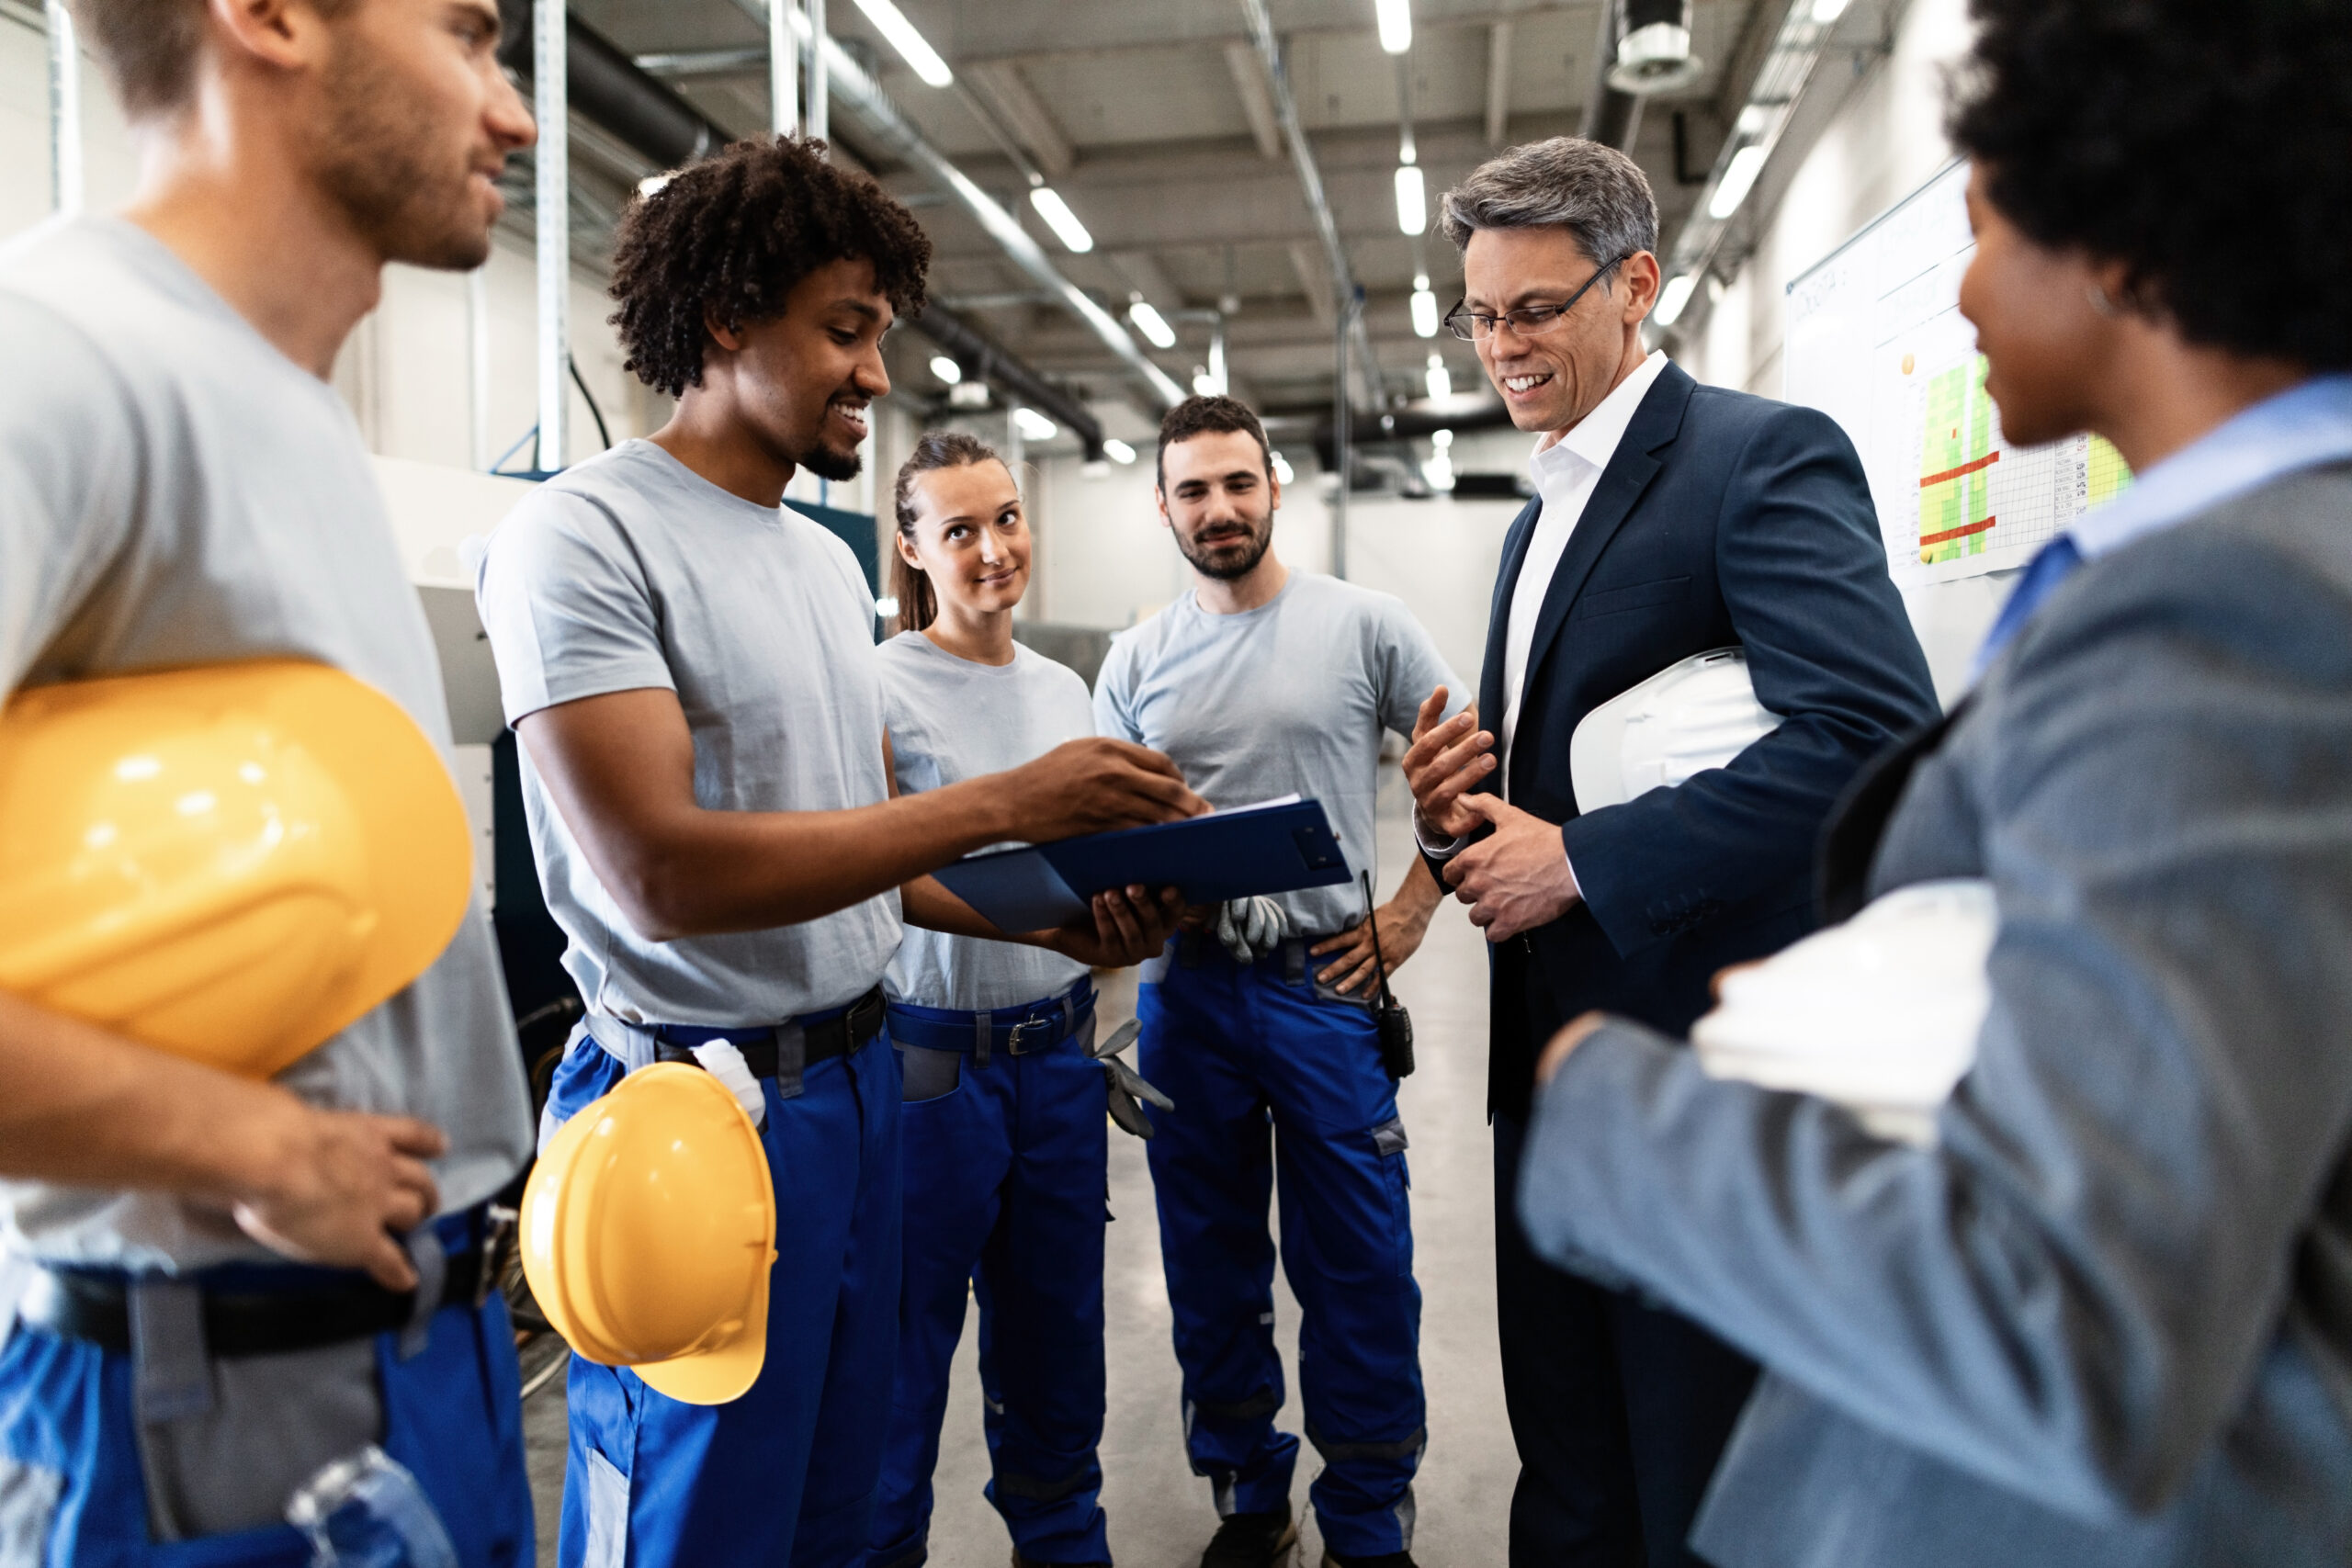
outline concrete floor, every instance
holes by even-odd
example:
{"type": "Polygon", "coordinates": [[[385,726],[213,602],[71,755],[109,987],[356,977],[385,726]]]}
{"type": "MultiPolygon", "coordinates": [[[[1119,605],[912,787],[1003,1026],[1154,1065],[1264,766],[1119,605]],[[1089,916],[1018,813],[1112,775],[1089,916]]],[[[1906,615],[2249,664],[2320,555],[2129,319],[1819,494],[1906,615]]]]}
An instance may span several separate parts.
{"type": "MultiPolygon", "coordinates": [[[[1427,1568],[1468,1568],[1504,1561],[1508,1502],[1517,1467],[1502,1403],[1494,1327],[1490,1149],[1484,1111],[1487,1025],[1485,945],[1455,904],[1441,908],[1420,953],[1395,977],[1395,990],[1415,1017],[1419,1069],[1399,1092],[1411,1145],[1417,1277],[1424,1293],[1422,1359],[1429,1407],[1430,1447],[1416,1486],[1419,1522],[1413,1554],[1427,1568]]],[[[1182,1444],[1178,1389],[1151,1190],[1141,1142],[1113,1132],[1110,1159],[1112,1225],[1107,1240],[1108,1409],[1101,1453],[1112,1545],[1121,1568],[1191,1568],[1216,1525],[1207,1483],[1190,1473],[1182,1444]]],[[[967,1323],[943,1440],[930,1560],[934,1568],[1001,1568],[1009,1557],[1008,1537],[980,1493],[989,1472],[981,1432],[975,1340],[967,1323]]],[[[541,1529],[540,1562],[553,1563],[563,1455],[561,1376],[526,1401],[526,1420],[541,1529]]],[[[1406,798],[1394,766],[1383,769],[1380,852],[1385,897],[1410,862],[1406,798]]],[[[1277,1276],[1277,1324],[1294,1397],[1280,1418],[1286,1430],[1300,1430],[1295,1394],[1296,1305],[1277,1276]]],[[[1133,1015],[1132,971],[1104,984],[1102,1017],[1106,1029],[1133,1015]]],[[[1317,1461],[1304,1446],[1293,1501],[1303,1515],[1317,1461]]],[[[1306,1514],[1300,1561],[1319,1562],[1320,1538],[1306,1514]]]]}

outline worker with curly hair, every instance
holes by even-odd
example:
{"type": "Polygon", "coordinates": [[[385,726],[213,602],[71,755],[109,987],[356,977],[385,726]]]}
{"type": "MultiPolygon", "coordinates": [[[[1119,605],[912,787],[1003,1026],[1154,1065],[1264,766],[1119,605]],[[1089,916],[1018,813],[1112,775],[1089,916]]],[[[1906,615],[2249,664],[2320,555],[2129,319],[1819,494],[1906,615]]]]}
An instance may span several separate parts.
{"type": "MultiPolygon", "coordinates": [[[[1824,843],[1825,912],[1834,919],[1886,893],[1970,878],[1992,899],[1973,1062],[1922,1145],[1891,1139],[1829,1100],[1709,1077],[1690,1052],[1626,1021],[1588,1014],[1559,1033],[1544,1058],[1519,1199],[1527,1235],[1545,1257],[1651,1292],[1766,1367],[1713,1484],[1691,1544],[1718,1568],[2124,1568],[2225,1564],[2305,1568],[2352,1562],[2352,7],[2343,0],[1974,0],[1979,29],[1954,119],[1977,246],[1960,289],[2007,439],[2027,446],[2089,431],[2110,439],[2137,474],[2129,491],[2074,520],[2018,577],[1964,704],[1860,780],[1824,843]]],[[[1805,1006],[1801,979],[1822,948],[1776,970],[1795,1007],[1752,1010],[1754,1037],[1834,1036],[1836,997],[1805,1006]]],[[[1871,1032],[1890,1058],[1951,1005],[1926,995],[1871,1032]]]]}
{"type": "Polygon", "coordinates": [[[763,1369],[747,1393],[718,1405],[672,1400],[628,1369],[573,1359],[569,1384],[571,1440],[560,1554],[567,1567],[759,1564],[837,1568],[864,1561],[883,1449],[900,1297],[899,1068],[878,988],[902,923],[1049,948],[1092,964],[1133,962],[1160,945],[1173,912],[1140,890],[1105,895],[1067,929],[1008,934],[977,917],[926,874],[981,846],[1161,821],[1204,808],[1164,758],[1135,745],[1076,739],[1016,770],[897,798],[870,590],[847,546],[780,502],[799,468],[839,481],[857,474],[869,405],[889,390],[879,343],[895,318],[922,307],[931,246],[911,216],[869,179],[827,163],[821,141],[744,141],[678,173],[624,217],[611,283],[630,370],[679,402],[664,427],[566,470],[539,488],[498,528],[480,569],[477,592],[520,748],[532,844],[548,907],[570,938],[565,962],[590,1010],[556,1073],[548,1129],[656,1060],[692,1060],[725,1080],[757,1120],[775,1189],[777,1228],[763,1369]]]}

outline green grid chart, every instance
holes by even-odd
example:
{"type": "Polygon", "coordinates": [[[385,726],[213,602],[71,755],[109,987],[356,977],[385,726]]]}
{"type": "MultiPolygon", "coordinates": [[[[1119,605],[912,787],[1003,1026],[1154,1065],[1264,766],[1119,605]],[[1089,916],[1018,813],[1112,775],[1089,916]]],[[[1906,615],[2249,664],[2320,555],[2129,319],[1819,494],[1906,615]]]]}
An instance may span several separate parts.
{"type": "Polygon", "coordinates": [[[1919,561],[1932,565],[1985,552],[1998,521],[1993,508],[1990,470],[2003,457],[1994,439],[1993,403],[1984,387],[1988,361],[1980,354],[1932,375],[1927,388],[1920,463],[1917,544],[1919,561]]]}

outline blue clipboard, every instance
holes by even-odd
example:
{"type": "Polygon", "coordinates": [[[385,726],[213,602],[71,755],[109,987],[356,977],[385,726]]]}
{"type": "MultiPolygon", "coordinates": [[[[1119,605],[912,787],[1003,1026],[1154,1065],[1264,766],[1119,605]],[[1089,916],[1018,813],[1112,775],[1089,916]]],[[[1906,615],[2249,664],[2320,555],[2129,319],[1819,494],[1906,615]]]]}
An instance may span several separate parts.
{"type": "Polygon", "coordinates": [[[1043,845],[986,852],[955,863],[934,874],[942,884],[1001,931],[1026,931],[1058,926],[1085,912],[1092,894],[1133,885],[1179,887],[1187,903],[1204,904],[1347,883],[1351,874],[1318,801],[1293,798],[1165,824],[1078,837],[1043,845]]]}

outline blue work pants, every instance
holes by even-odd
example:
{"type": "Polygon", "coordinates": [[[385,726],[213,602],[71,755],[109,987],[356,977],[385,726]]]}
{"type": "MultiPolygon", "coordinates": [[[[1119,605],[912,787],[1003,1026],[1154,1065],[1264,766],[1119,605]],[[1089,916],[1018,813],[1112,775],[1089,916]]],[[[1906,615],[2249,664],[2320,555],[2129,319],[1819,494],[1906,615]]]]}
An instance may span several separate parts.
{"type": "MultiPolygon", "coordinates": [[[[985,1432],[993,1474],[986,1492],[1024,1559],[1046,1564],[1110,1561],[1097,1450],[1104,1418],[1103,1278],[1107,1141],[1103,1068],[1085,1054],[1095,1030],[1090,994],[1074,1032],[1017,1056],[1000,1043],[981,1066],[968,1046],[955,1055],[955,1087],[904,1104],[904,1276],[891,1423],[868,1568],[910,1568],[925,1561],[936,1465],[953,1357],[965,1323],[967,1292],[977,1299],[985,1432]]],[[[892,1005],[893,1039],[927,1039],[922,1022],[948,1015],[892,1005]]]]}
{"type": "Polygon", "coordinates": [[[1162,976],[1141,986],[1139,1069],[1175,1101],[1174,1112],[1150,1112],[1158,1132],[1148,1147],[1183,1391],[1186,1448],[1194,1472],[1212,1480],[1219,1514],[1287,1511],[1298,1441],[1273,1424],[1286,1395],[1274,1337],[1269,1209],[1279,1179],[1283,1267],[1301,1308],[1299,1371],[1306,1435],[1326,1462],[1309,1492],[1328,1548],[1343,1556],[1376,1556],[1410,1549],[1414,1476],[1426,1444],[1425,1406],[1418,1354],[1420,1294],[1414,1280],[1404,1132],[1369,1009],[1317,989],[1303,942],[1293,941],[1254,965],[1238,965],[1213,942],[1187,937],[1173,944],[1162,976]]]}
{"type": "MultiPolygon", "coordinates": [[[[725,1405],[691,1405],[655,1392],[632,1371],[572,1358],[568,1384],[570,1442],[559,1557],[562,1568],[841,1568],[863,1563],[876,1487],[890,1382],[899,1274],[899,1072],[887,1031],[856,1051],[808,1066],[799,1096],[783,1099],[774,1079],[763,1079],[767,1113],[763,1139],[777,1196],[777,1260],[772,1270],[765,1364],[750,1392],[725,1405]]],[[[558,1122],[618,1085],[623,1065],[582,1032],[559,1067],[549,1105],[558,1122]]]]}
{"type": "MultiPolygon", "coordinates": [[[[307,1568],[313,1559],[306,1538],[285,1523],[166,1543],[151,1540],[145,1478],[140,1455],[132,1356],[19,1323],[0,1349],[0,1562],[29,1561],[84,1568],[307,1568]]],[[[481,1305],[447,1305],[430,1318],[421,1341],[396,1332],[376,1336],[376,1359],[384,1420],[380,1447],[413,1472],[442,1519],[464,1568],[530,1568],[535,1554],[532,1506],[523,1458],[519,1382],[512,1329],[503,1301],[493,1292],[481,1305]]],[[[263,1266],[267,1274],[328,1273],[263,1266]]]]}

